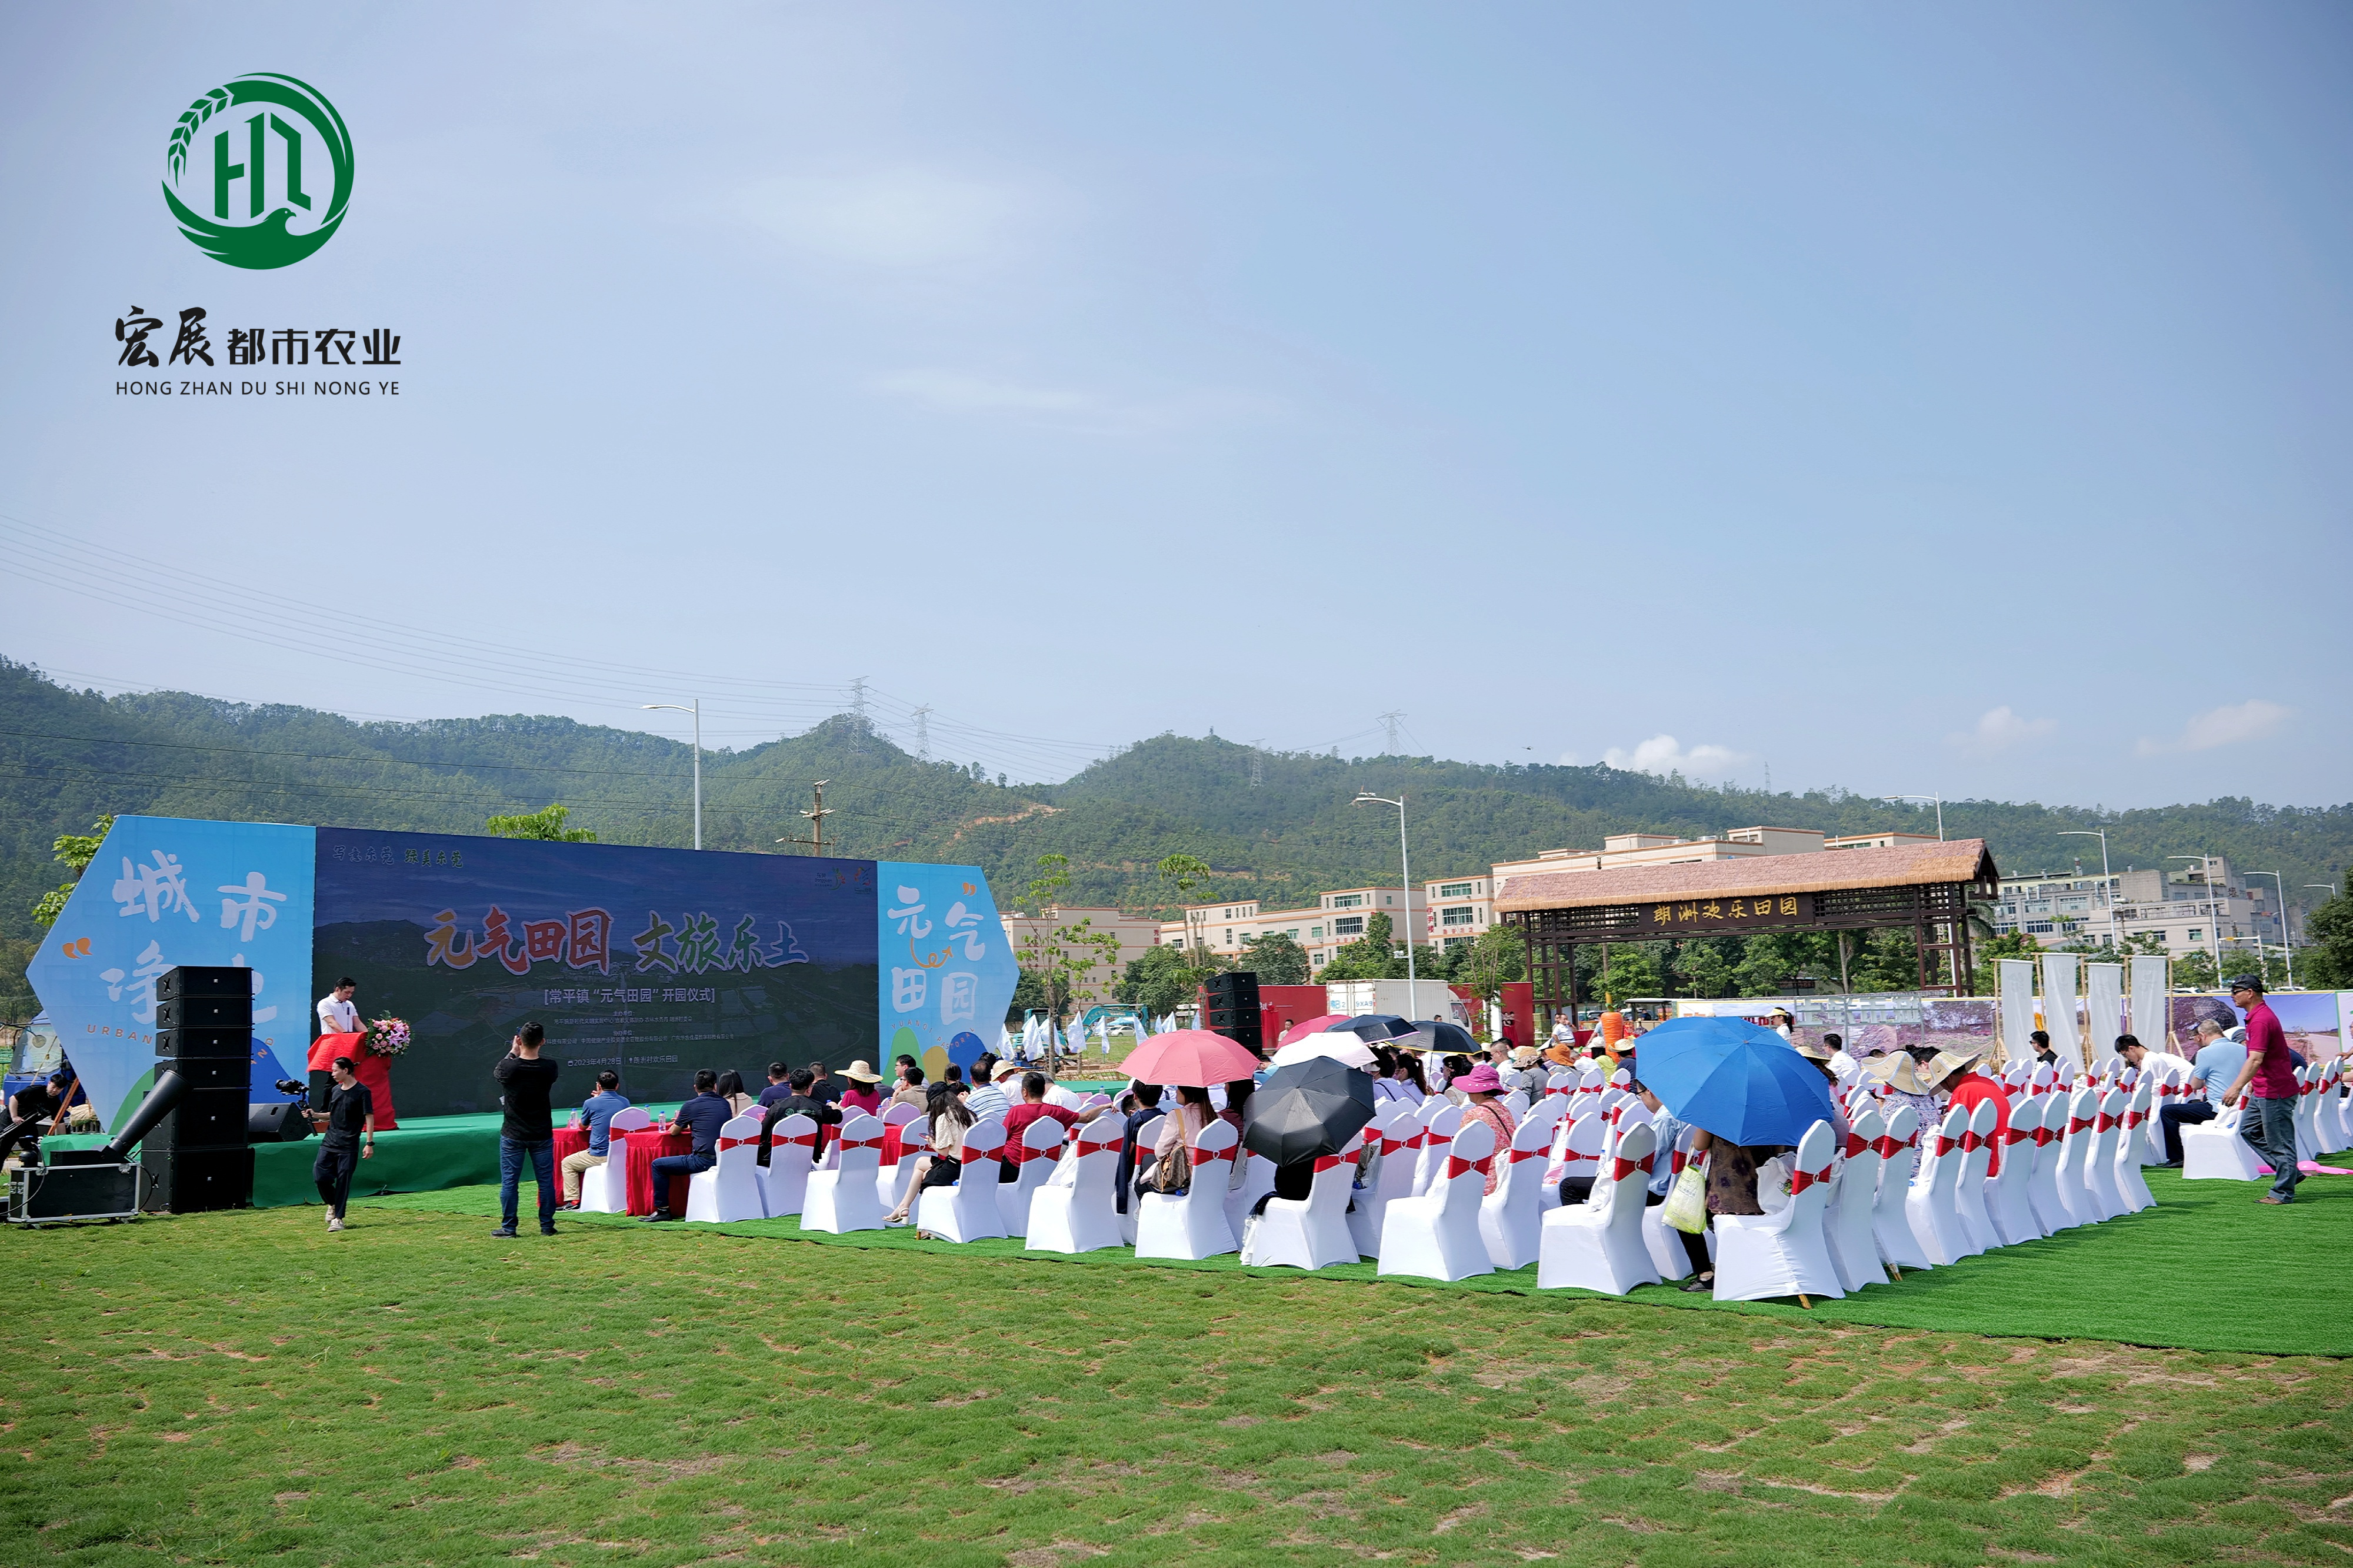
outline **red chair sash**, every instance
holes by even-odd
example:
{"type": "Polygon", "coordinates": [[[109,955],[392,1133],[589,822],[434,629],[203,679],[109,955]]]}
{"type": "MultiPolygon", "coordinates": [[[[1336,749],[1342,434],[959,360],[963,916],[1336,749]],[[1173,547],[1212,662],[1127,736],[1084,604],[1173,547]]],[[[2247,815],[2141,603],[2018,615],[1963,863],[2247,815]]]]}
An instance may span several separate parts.
{"type": "Polygon", "coordinates": [[[1646,1155],[1639,1161],[1630,1161],[1620,1156],[1613,1157],[1610,1180],[1620,1181],[1639,1173],[1647,1178],[1652,1172],[1653,1156],[1646,1155]]]}
{"type": "Polygon", "coordinates": [[[1517,1163],[1525,1161],[1543,1157],[1547,1152],[1542,1148],[1525,1149],[1515,1149],[1509,1150],[1508,1163],[1517,1163]]]}
{"type": "Polygon", "coordinates": [[[1572,1148],[1565,1152],[1562,1163],[1566,1164],[1583,1160],[1599,1161],[1600,1157],[1598,1152],[1583,1152],[1572,1148]]]}
{"type": "MultiPolygon", "coordinates": [[[[813,1131],[806,1134],[775,1137],[772,1141],[772,1147],[801,1146],[814,1149],[818,1140],[818,1134],[813,1131]]],[[[756,1142],[756,1139],[736,1141],[748,1142],[756,1142]]],[[[729,1141],[722,1139],[723,1145],[729,1141]]]]}
{"type": "Polygon", "coordinates": [[[715,1142],[715,1152],[723,1152],[733,1148],[747,1146],[756,1146],[759,1141],[757,1137],[741,1138],[733,1138],[722,1135],[715,1142]]]}
{"type": "Polygon", "coordinates": [[[1961,1142],[1945,1137],[1939,1133],[1933,1152],[1936,1156],[1940,1157],[1962,1148],[1961,1142]]]}
{"type": "Polygon", "coordinates": [[[1910,1146],[1909,1141],[1900,1141],[1891,1136],[1883,1136],[1872,1142],[1870,1146],[1877,1152],[1883,1159],[1893,1159],[1899,1151],[1910,1146]]]}
{"type": "Polygon", "coordinates": [[[1847,1158],[1854,1158],[1872,1147],[1871,1142],[1862,1138],[1851,1130],[1847,1135],[1845,1144],[1841,1152],[1847,1158]]]}
{"type": "Polygon", "coordinates": [[[2095,1124],[2094,1121],[2074,1118],[2071,1118],[2064,1131],[2071,1136],[2081,1131],[2095,1130],[2095,1124]]]}
{"type": "Polygon", "coordinates": [[[1973,1131],[1964,1131],[1959,1146],[1963,1152],[1971,1152],[1987,1146],[1988,1140],[1973,1131]]]}
{"type": "Polygon", "coordinates": [[[2047,1126],[2037,1126],[2031,1134],[2033,1142],[2038,1148],[2043,1147],[2058,1140],[2061,1135],[2059,1131],[2047,1126]]]}
{"type": "Polygon", "coordinates": [[[1449,1154],[1440,1179],[1450,1181],[1467,1173],[1477,1172],[1483,1175],[1492,1162],[1492,1155],[1488,1160],[1473,1161],[1464,1160],[1449,1154]]]}
{"type": "Polygon", "coordinates": [[[1197,1167],[1207,1163],[1221,1160],[1232,1160],[1237,1156],[1238,1145],[1213,1151],[1196,1147],[1189,1151],[1191,1163],[1197,1167]]]}
{"type": "Polygon", "coordinates": [[[1792,1198],[1812,1185],[1828,1182],[1831,1175],[1831,1167],[1826,1166],[1818,1172],[1808,1172],[1801,1169],[1792,1173],[1791,1194],[1792,1198]]]}
{"type": "Polygon", "coordinates": [[[1319,1174],[1335,1168],[1344,1163],[1342,1157],[1335,1155],[1323,1155],[1315,1158],[1313,1166],[1313,1173],[1319,1174]]]}
{"type": "Polygon", "coordinates": [[[844,1139],[839,1142],[839,1148],[845,1152],[854,1150],[871,1148],[880,1150],[883,1144],[883,1139],[879,1135],[870,1139],[857,1140],[844,1139]]]}
{"type": "Polygon", "coordinates": [[[2000,1135],[2006,1145],[2013,1145],[2026,1141],[2034,1134],[2014,1124],[2003,1130],[2000,1135]]]}
{"type": "Polygon", "coordinates": [[[2093,1130],[2096,1132],[2103,1132],[2115,1129],[2118,1124],[2118,1119],[2104,1111],[2098,1115],[2093,1130]]]}
{"type": "Polygon", "coordinates": [[[1688,1152],[1678,1148],[1671,1152],[1671,1174],[1679,1175],[1688,1163],[1688,1152]]]}

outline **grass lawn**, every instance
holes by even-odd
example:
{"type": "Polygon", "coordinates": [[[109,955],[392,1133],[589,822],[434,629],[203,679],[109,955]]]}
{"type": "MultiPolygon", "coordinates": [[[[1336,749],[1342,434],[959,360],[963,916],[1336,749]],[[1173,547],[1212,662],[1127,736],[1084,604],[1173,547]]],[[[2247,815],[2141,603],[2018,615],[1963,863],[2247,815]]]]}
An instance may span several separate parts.
{"type": "MultiPolygon", "coordinates": [[[[355,1207],[353,1230],[325,1236],[318,1209],[272,1209],[0,1237],[20,1283],[0,1344],[11,1373],[0,1400],[0,1563],[1471,1563],[1838,1564],[2330,1563],[2353,1555],[2353,1364],[2340,1359],[2134,1348],[1615,1302],[1142,1268],[1082,1268],[669,1228],[568,1224],[557,1238],[491,1242],[483,1218],[417,1206],[423,1196],[355,1207]]],[[[2174,1285],[2152,1270],[2119,1311],[2164,1309],[2174,1285]]],[[[2266,1312],[2256,1299],[2192,1304],[2199,1311],[2266,1312]]]]}

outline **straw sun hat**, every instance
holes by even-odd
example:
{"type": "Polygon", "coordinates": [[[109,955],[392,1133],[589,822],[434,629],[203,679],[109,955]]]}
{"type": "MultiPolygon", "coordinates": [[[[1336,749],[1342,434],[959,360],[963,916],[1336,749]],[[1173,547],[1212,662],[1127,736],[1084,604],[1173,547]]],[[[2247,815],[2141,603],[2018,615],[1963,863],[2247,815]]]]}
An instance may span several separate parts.
{"type": "Polygon", "coordinates": [[[1863,1064],[1863,1072],[1899,1092],[1918,1095],[1928,1094],[1931,1085],[1923,1079],[1918,1065],[1908,1053],[1895,1051],[1869,1060],[1863,1064]]]}
{"type": "Polygon", "coordinates": [[[842,1076],[852,1080],[868,1083],[881,1082],[880,1075],[876,1073],[866,1060],[860,1059],[855,1061],[842,1070],[842,1076]]]}
{"type": "Polygon", "coordinates": [[[1927,1065],[1923,1075],[1931,1084],[1941,1084],[1947,1077],[1972,1067],[1983,1054],[1984,1047],[1973,1049],[1947,1048],[1940,1051],[1927,1065]]]}

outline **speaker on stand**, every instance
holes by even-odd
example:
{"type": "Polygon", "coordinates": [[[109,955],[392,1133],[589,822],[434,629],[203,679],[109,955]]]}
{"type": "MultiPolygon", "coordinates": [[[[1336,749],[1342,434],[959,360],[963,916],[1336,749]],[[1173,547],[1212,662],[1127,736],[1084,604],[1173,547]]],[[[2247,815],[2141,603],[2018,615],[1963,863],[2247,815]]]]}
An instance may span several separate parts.
{"type": "Polygon", "coordinates": [[[156,981],[159,1066],[177,1071],[187,1088],[145,1138],[139,1152],[149,1183],[144,1206],[151,1210],[190,1213],[249,1205],[253,1184],[249,1092],[252,1055],[252,971],[248,968],[183,966],[168,971],[156,981]]]}
{"type": "Polygon", "coordinates": [[[1204,984],[1204,1027],[1246,1047],[1263,1058],[1261,1012],[1257,976],[1252,972],[1223,972],[1211,975],[1204,984]]]}

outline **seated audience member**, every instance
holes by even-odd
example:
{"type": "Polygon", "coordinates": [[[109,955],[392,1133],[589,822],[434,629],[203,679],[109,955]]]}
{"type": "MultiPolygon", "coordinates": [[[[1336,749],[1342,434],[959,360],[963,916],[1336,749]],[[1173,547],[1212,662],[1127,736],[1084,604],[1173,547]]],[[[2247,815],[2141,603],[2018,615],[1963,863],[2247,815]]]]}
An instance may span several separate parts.
{"type": "Polygon", "coordinates": [[[731,1069],[721,1076],[714,1091],[730,1104],[732,1114],[740,1115],[747,1113],[759,1103],[746,1089],[744,1082],[740,1073],[731,1069]]]}
{"type": "Polygon", "coordinates": [[[1017,1063],[1000,1062],[995,1065],[995,1079],[983,1078],[976,1064],[975,1085],[965,1101],[966,1108],[976,1121],[992,1115],[1001,1117],[1012,1109],[1012,1100],[1006,1083],[1022,1070],[1017,1063]]]}
{"type": "Polygon", "coordinates": [[[790,1096],[792,1092],[789,1084],[789,1068],[780,1060],[769,1064],[767,1070],[767,1082],[758,1096],[759,1104],[764,1107],[772,1106],[778,1101],[790,1096]]]}
{"type": "Polygon", "coordinates": [[[1834,1082],[1851,1075],[1856,1069],[1856,1060],[1845,1050],[1841,1036],[1833,1032],[1823,1034],[1822,1042],[1829,1054],[1827,1058],[1834,1082]]]}
{"type": "Polygon", "coordinates": [[[2180,1127],[2211,1121],[2218,1113],[2217,1103],[2245,1061],[2245,1047],[2226,1039],[2224,1026],[2212,1017],[2201,1019],[2195,1027],[2194,1056],[2184,1094],[2160,1109],[2158,1115],[2167,1156],[2166,1168],[2179,1168],[2183,1159],[2180,1127]]]}
{"type": "Polygon", "coordinates": [[[840,1111],[812,1096],[813,1076],[809,1068],[794,1068],[787,1079],[791,1093],[767,1109],[764,1116],[756,1163],[763,1165],[770,1164],[774,1127],[784,1119],[796,1114],[806,1116],[818,1124],[818,1141],[812,1151],[812,1159],[822,1161],[829,1128],[843,1120],[840,1111]]]}
{"type": "Polygon", "coordinates": [[[1419,1053],[1383,1046],[1375,1048],[1377,1075],[1375,1085],[1377,1103],[1400,1102],[1418,1107],[1427,1099],[1429,1094],[1419,1053]]]}
{"type": "Polygon", "coordinates": [[[1645,1206],[1655,1206],[1663,1203],[1668,1195],[1673,1180],[1672,1154],[1686,1125],[1666,1110],[1652,1091],[1638,1079],[1630,1086],[1640,1100],[1651,1114],[1651,1124],[1656,1135],[1656,1147],[1651,1175],[1645,1195],[1645,1206]]]}
{"type": "Polygon", "coordinates": [[[883,1100],[879,1088],[881,1078],[864,1059],[859,1059],[843,1070],[842,1078],[846,1081],[839,1105],[848,1110],[871,1114],[879,1114],[883,1100]]]}
{"type": "Polygon", "coordinates": [[[1247,1078],[1228,1082],[1224,1087],[1224,1103],[1218,1114],[1234,1127],[1239,1137],[1247,1121],[1249,1104],[1256,1088],[1255,1079],[1247,1078]]]}
{"type": "Polygon", "coordinates": [[[1535,1047],[1508,1047],[1504,1064],[1498,1068],[1498,1075],[1505,1092],[1525,1091],[1532,1102],[1542,1095],[1548,1074],[1535,1047]]]}
{"type": "Polygon", "coordinates": [[[1469,1058],[1459,1054],[1443,1056],[1435,1086],[1439,1092],[1446,1093],[1448,1098],[1461,1103],[1461,1090],[1457,1080],[1466,1077],[1472,1069],[1469,1058]]]}
{"type": "Polygon", "coordinates": [[[562,1207],[576,1209],[580,1202],[582,1175],[586,1170],[605,1165],[609,1152],[609,1124],[614,1114],[632,1104],[618,1089],[618,1073],[607,1068],[597,1073],[595,1091],[582,1105],[580,1124],[588,1133],[587,1148],[566,1156],[560,1163],[563,1190],[562,1207]]]}
{"type": "Polygon", "coordinates": [[[1999,1175],[2010,1115],[2008,1093],[1998,1080],[1975,1070],[1979,1052],[1950,1049],[1936,1053],[1923,1076],[1934,1085],[1936,1092],[1944,1096],[1947,1111],[1957,1107],[1973,1110],[1980,1102],[1991,1102],[1996,1108],[1996,1120],[1987,1175],[1999,1175]]]}
{"type": "MultiPolygon", "coordinates": [[[[1468,1070],[1453,1086],[1465,1096],[1463,1126],[1474,1120],[1484,1121],[1496,1135],[1495,1150],[1508,1152],[1516,1126],[1507,1108],[1501,1101],[1502,1088],[1500,1076],[1491,1063],[1481,1063],[1468,1070]]],[[[1493,1194],[1500,1183],[1502,1171],[1508,1162],[1507,1157],[1491,1160],[1484,1176],[1484,1192],[1493,1194]]]]}
{"type": "Polygon", "coordinates": [[[1178,1102],[1174,1110],[1160,1119],[1155,1135],[1155,1153],[1164,1161],[1177,1150],[1195,1142],[1217,1114],[1206,1089],[1190,1086],[1176,1086],[1178,1102]]]}
{"type": "Polygon", "coordinates": [[[2031,1033],[2029,1039],[2037,1063],[2041,1066],[2056,1066],[2058,1058],[2047,1031],[2036,1030],[2031,1033]]]}
{"type": "Polygon", "coordinates": [[[954,1185],[960,1173],[963,1136],[975,1122],[957,1090],[962,1085],[944,1079],[930,1087],[927,1103],[930,1148],[917,1156],[914,1170],[903,1200],[886,1218],[886,1225],[905,1225],[924,1189],[954,1185]]]}
{"type": "Polygon", "coordinates": [[[1884,1115],[1892,1115],[1896,1106],[1907,1106],[1914,1110],[1921,1132],[1931,1135],[1940,1124],[1943,1114],[1911,1053],[1901,1049],[1867,1060],[1862,1067],[1865,1077],[1885,1087],[1882,1099],[1885,1106],[1884,1115]]]}
{"type": "Polygon", "coordinates": [[[923,1110],[928,1095],[923,1070],[911,1060],[902,1058],[898,1070],[898,1086],[890,1097],[891,1103],[909,1105],[919,1110],[923,1110]]]}
{"type": "MultiPolygon", "coordinates": [[[[1083,1113],[1047,1102],[1045,1097],[1050,1081],[1040,1071],[1023,1072],[1020,1081],[1021,1100],[1009,1108],[1003,1117],[1008,1148],[1015,1144],[1033,1122],[1046,1117],[1060,1121],[1065,1130],[1092,1121],[1113,1108],[1104,1104],[1083,1113]]],[[[1018,1170],[1009,1159],[1000,1163],[1000,1181],[1012,1182],[1018,1178],[1018,1170]]]]}
{"type": "Polygon", "coordinates": [[[723,1126],[734,1113],[728,1101],[716,1092],[719,1077],[712,1069],[703,1068],[694,1074],[695,1095],[681,1106],[670,1128],[672,1132],[691,1135],[692,1144],[690,1153],[659,1157],[652,1162],[654,1211],[644,1218],[649,1221],[667,1221],[681,1219],[685,1205],[685,1185],[692,1174],[710,1170],[716,1163],[716,1144],[723,1126]],[[678,1185],[673,1195],[672,1184],[674,1178],[678,1185]]]}
{"type": "Polygon", "coordinates": [[[2192,1067],[2189,1060],[2167,1051],[2147,1049],[2131,1032],[2116,1037],[2115,1046],[2118,1055],[2128,1066],[2144,1070],[2177,1070],[2186,1074],[2192,1067]]]}
{"type": "Polygon", "coordinates": [[[1128,1213],[1131,1185],[1138,1161],[1139,1138],[1145,1127],[1166,1114],[1160,1105],[1164,1094],[1160,1085],[1137,1082],[1125,1099],[1132,1102],[1124,1112],[1124,1131],[1115,1173],[1115,1205],[1118,1213],[1128,1213]]]}

